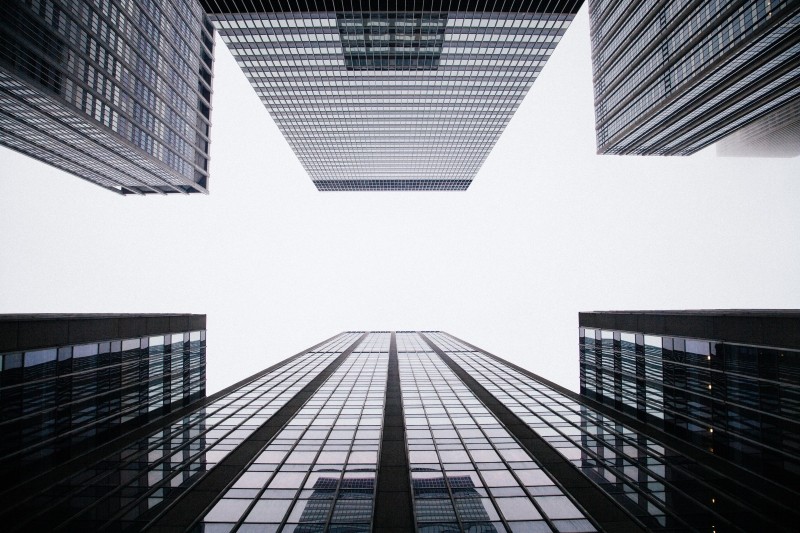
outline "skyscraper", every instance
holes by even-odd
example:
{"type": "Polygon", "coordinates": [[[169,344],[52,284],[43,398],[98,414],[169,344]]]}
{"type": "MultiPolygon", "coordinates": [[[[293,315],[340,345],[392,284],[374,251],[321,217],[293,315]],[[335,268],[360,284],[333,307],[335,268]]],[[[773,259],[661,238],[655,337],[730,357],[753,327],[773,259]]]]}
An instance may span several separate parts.
{"type": "Polygon", "coordinates": [[[665,432],[763,478],[785,487],[794,486],[800,466],[800,312],[796,311],[669,311],[581,313],[581,394],[665,432]]]}
{"type": "Polygon", "coordinates": [[[117,435],[205,396],[205,315],[91,315],[0,315],[0,436],[0,475],[7,487],[48,469],[71,457],[75,451],[99,446],[117,435]]]}
{"type": "Polygon", "coordinates": [[[616,0],[591,0],[589,4],[591,28],[598,154],[689,155],[725,137],[783,105],[797,99],[800,94],[800,6],[796,1],[750,0],[655,2],[628,2],[616,0]]]}
{"type": "Polygon", "coordinates": [[[439,332],[347,332],[335,336],[218,393],[119,437],[113,446],[90,451],[51,474],[4,489],[0,517],[13,531],[58,526],[65,530],[238,531],[473,531],[477,532],[536,531],[715,531],[792,530],[798,519],[795,488],[781,486],[714,457],[589,398],[577,395],[450,335],[439,332]]]}
{"type": "Polygon", "coordinates": [[[796,99],[767,114],[729,135],[717,143],[717,154],[721,156],[748,157],[796,157],[800,155],[800,100],[796,99]]]}
{"type": "Polygon", "coordinates": [[[196,0],[141,1],[83,0],[6,0],[0,6],[0,143],[103,187],[122,194],[207,193],[210,113],[214,29],[196,0]]]}
{"type": "Polygon", "coordinates": [[[507,2],[448,2],[432,0],[355,2],[332,0],[309,3],[290,0],[267,2],[241,0],[206,0],[202,3],[225,42],[319,191],[366,190],[466,190],[580,7],[581,0],[514,0],[507,2]]]}

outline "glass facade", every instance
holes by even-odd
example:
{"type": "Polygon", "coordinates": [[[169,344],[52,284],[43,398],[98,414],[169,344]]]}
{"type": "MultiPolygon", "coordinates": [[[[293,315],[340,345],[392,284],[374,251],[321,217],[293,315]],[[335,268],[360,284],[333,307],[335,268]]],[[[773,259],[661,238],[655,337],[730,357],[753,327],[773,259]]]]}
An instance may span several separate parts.
{"type": "Polygon", "coordinates": [[[795,157],[800,156],[800,98],[794,100],[736,131],[716,144],[718,156],[748,157],[795,157]]]}
{"type": "Polygon", "coordinates": [[[53,454],[63,453],[89,439],[94,439],[121,425],[139,420],[155,411],[163,411],[205,395],[205,331],[188,332],[70,345],[0,354],[0,432],[4,437],[0,442],[0,465],[5,465],[4,470],[17,470],[20,464],[33,463],[53,454]]]}
{"type": "Polygon", "coordinates": [[[370,333],[275,437],[233,483],[230,488],[202,519],[203,531],[229,531],[233,529],[304,532],[336,530],[345,531],[371,531],[375,485],[386,385],[390,333],[370,333]]]}
{"type": "MultiPolygon", "coordinates": [[[[687,313],[589,313],[581,317],[580,338],[581,396],[600,404],[591,418],[606,422],[601,438],[594,434],[591,442],[608,442],[614,426],[625,429],[625,423],[659,430],[653,434],[663,458],[659,463],[667,480],[660,492],[675,507],[675,489],[702,504],[713,498],[713,510],[727,508],[722,518],[732,523],[727,528],[757,529],[772,521],[776,527],[787,527],[791,513],[785,512],[796,491],[796,478],[800,468],[800,343],[790,337],[800,326],[798,315],[763,312],[687,313]],[[663,442],[664,435],[680,443],[683,456],[663,442]],[[740,476],[720,475],[719,468],[736,470],[740,476]],[[689,483],[692,475],[699,476],[706,484],[689,483]],[[724,331],[733,336],[725,341],[724,331]]],[[[703,523],[720,526],[721,518],[695,510],[697,514],[690,524],[703,523]]],[[[652,449],[640,447],[630,458],[635,460],[652,449]]],[[[693,508],[684,502],[682,510],[693,508]]]]}
{"type": "Polygon", "coordinates": [[[617,0],[594,0],[589,2],[591,26],[598,153],[612,154],[690,155],[798,97],[800,74],[800,5],[790,0],[662,1],[650,0],[634,3],[617,0]]]}
{"type": "Polygon", "coordinates": [[[641,419],[747,469],[787,485],[792,484],[800,470],[800,350],[734,343],[723,341],[586,328],[581,328],[581,391],[584,395],[641,419]]]}
{"type": "Polygon", "coordinates": [[[346,2],[327,2],[316,10],[299,1],[277,2],[275,9],[266,9],[260,2],[218,1],[203,2],[220,34],[318,189],[322,191],[363,190],[466,190],[569,25],[581,2],[511,2],[504,11],[498,6],[464,4],[460,11],[443,2],[384,2],[370,12],[346,2]]]}
{"type": "MultiPolygon", "coordinates": [[[[398,355],[408,440],[408,451],[413,490],[416,524],[419,531],[429,532],[442,531],[511,532],[522,531],[596,531],[595,527],[584,514],[468,387],[453,372],[417,333],[398,333],[398,355]]],[[[431,334],[435,342],[443,336],[431,334]]]]}
{"type": "Polygon", "coordinates": [[[394,529],[424,532],[483,532],[751,531],[763,526],[775,531],[790,531],[798,516],[788,505],[795,491],[786,486],[783,500],[774,493],[759,494],[753,486],[650,434],[592,406],[597,402],[565,390],[443,332],[344,332],[232,387],[122,438],[119,447],[98,451],[55,483],[23,483],[20,497],[0,509],[0,516],[12,529],[48,528],[56,523],[68,529],[159,530],[225,533],[235,531],[349,532],[389,530],[384,514],[410,517],[407,525],[394,529]]]}
{"type": "Polygon", "coordinates": [[[172,421],[168,420],[140,436],[134,431],[121,448],[97,456],[90,466],[80,468],[55,484],[26,490],[30,497],[13,503],[7,510],[21,529],[46,528],[56,523],[80,530],[97,530],[103,528],[142,527],[165,500],[174,499],[211,470],[275,414],[358,336],[344,334],[283,364],[272,372],[248,381],[230,391],[210,397],[198,407],[172,421]]]}
{"type": "Polygon", "coordinates": [[[211,88],[213,59],[213,27],[196,0],[145,1],[119,0],[7,0],[0,7],[0,143],[120,194],[207,193],[211,88]]]}

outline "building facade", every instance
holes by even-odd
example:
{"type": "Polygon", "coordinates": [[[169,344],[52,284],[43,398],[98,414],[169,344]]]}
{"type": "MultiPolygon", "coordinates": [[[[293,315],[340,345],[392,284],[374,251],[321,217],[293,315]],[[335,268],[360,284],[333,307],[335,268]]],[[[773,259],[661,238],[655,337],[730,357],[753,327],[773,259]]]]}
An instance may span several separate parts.
{"type": "Polygon", "coordinates": [[[0,7],[0,143],[114,192],[129,194],[207,193],[210,113],[213,55],[213,27],[196,0],[143,1],[119,0],[7,0],[0,7]]]}
{"type": "Polygon", "coordinates": [[[791,531],[798,518],[795,488],[752,484],[746,470],[733,466],[721,468],[721,460],[647,426],[598,402],[566,390],[474,346],[442,332],[343,332],[220,392],[119,436],[114,446],[91,451],[55,471],[15,486],[12,498],[3,498],[0,516],[15,531],[57,526],[64,530],[233,531],[457,531],[496,532],[751,531],[766,527],[776,531],[791,531]]]}
{"type": "Polygon", "coordinates": [[[670,434],[752,473],[787,487],[793,486],[800,471],[800,312],[792,311],[686,311],[682,312],[643,312],[581,313],[581,394],[670,434]]]}
{"type": "Polygon", "coordinates": [[[328,0],[309,4],[292,0],[265,2],[246,0],[203,0],[203,4],[218,31],[319,191],[367,190],[466,190],[577,12],[581,1],[444,2],[437,0],[351,2],[343,0],[328,0]]]}
{"type": "Polygon", "coordinates": [[[788,103],[734,132],[717,143],[717,155],[729,157],[776,157],[787,158],[800,156],[800,99],[795,99],[788,103]]]}
{"type": "Polygon", "coordinates": [[[12,485],[35,472],[46,470],[71,456],[75,451],[98,446],[118,434],[205,396],[205,315],[0,315],[0,435],[0,473],[6,484],[12,485]]]}
{"type": "Polygon", "coordinates": [[[800,7],[796,2],[784,0],[664,1],[630,2],[619,0],[594,0],[589,2],[598,154],[690,155],[798,98],[800,94],[800,7]]]}

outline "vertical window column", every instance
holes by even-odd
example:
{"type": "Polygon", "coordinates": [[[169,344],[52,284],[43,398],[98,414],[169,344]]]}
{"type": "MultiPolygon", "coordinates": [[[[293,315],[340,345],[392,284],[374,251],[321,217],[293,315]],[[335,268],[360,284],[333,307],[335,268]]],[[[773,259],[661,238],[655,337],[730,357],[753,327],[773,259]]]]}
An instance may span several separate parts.
{"type": "Polygon", "coordinates": [[[575,500],[585,510],[588,515],[599,523],[604,531],[612,532],[644,532],[643,527],[621,509],[616,504],[607,494],[594,485],[568,460],[559,453],[471,375],[450,357],[434,342],[426,334],[420,333],[421,337],[466,386],[506,428],[532,457],[536,459],[575,500]]]}
{"type": "Polygon", "coordinates": [[[181,499],[147,525],[159,531],[185,530],[203,514],[225,488],[232,482],[263,448],[265,444],[273,439],[287,423],[295,416],[305,403],[339,367],[366,337],[366,332],[333,361],[258,429],[221,461],[181,499]]]}
{"type": "Polygon", "coordinates": [[[404,418],[397,351],[396,334],[392,331],[390,344],[389,363],[379,467],[374,522],[374,532],[407,531],[412,529],[414,522],[411,501],[411,487],[409,479],[409,465],[406,450],[406,431],[404,418]]]}

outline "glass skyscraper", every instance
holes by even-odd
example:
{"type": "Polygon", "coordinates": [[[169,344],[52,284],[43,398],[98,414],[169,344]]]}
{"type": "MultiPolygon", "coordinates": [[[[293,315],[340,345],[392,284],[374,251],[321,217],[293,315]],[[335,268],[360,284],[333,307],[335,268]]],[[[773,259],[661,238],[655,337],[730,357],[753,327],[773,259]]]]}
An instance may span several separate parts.
{"type": "Polygon", "coordinates": [[[800,94],[800,4],[791,0],[658,1],[589,0],[598,154],[689,155],[725,137],[774,110],[797,99],[800,94]]]}
{"type": "Polygon", "coordinates": [[[99,446],[113,437],[205,396],[205,315],[78,315],[0,315],[0,436],[0,476],[8,488],[71,457],[75,451],[99,446]]]}
{"type": "Polygon", "coordinates": [[[756,475],[594,399],[571,392],[444,332],[342,332],[218,393],[120,435],[110,446],[90,450],[46,475],[26,480],[3,492],[1,519],[12,530],[59,527],[64,530],[255,531],[587,532],[592,531],[791,531],[797,522],[796,489],[756,475]]]}
{"type": "Polygon", "coordinates": [[[800,471],[800,313],[775,311],[679,312],[581,313],[581,392],[586,396],[677,437],[717,457],[731,462],[755,475],[787,488],[793,486],[800,471]]]}
{"type": "Polygon", "coordinates": [[[795,99],[789,103],[773,111],[740,129],[718,142],[716,146],[718,155],[722,156],[745,157],[795,157],[800,156],[800,99],[795,99]]]}
{"type": "Polygon", "coordinates": [[[582,1],[513,0],[508,2],[378,1],[365,3],[331,0],[308,3],[291,0],[264,2],[252,0],[203,0],[203,7],[319,191],[388,190],[466,190],[577,12],[582,1]]]}
{"type": "Polygon", "coordinates": [[[207,193],[208,183],[209,131],[213,54],[213,27],[196,0],[4,0],[0,5],[0,143],[117,193],[128,194],[207,193]]]}

